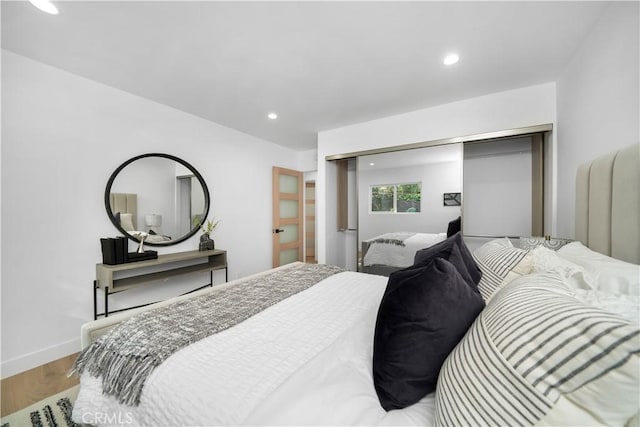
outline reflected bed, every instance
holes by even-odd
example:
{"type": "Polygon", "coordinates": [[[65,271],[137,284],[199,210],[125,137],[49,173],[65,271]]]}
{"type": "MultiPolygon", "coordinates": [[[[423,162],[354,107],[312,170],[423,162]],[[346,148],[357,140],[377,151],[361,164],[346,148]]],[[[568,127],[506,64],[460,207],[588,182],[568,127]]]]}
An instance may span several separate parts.
{"type": "Polygon", "coordinates": [[[367,240],[362,241],[361,248],[362,252],[361,263],[361,271],[366,273],[387,276],[392,272],[411,266],[414,261],[415,253],[419,250],[433,245],[444,240],[447,237],[445,233],[426,233],[399,232],[395,233],[386,233],[367,240]]]}

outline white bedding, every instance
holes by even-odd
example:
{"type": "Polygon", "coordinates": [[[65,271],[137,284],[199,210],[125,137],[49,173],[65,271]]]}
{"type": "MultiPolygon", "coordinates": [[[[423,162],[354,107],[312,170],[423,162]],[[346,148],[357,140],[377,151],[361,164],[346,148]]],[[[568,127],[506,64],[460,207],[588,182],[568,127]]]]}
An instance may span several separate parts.
{"type": "Polygon", "coordinates": [[[127,232],[139,240],[139,235],[144,235],[144,243],[159,243],[166,242],[172,239],[164,235],[154,234],[150,234],[146,232],[137,230],[129,231],[127,232]]]}
{"type": "MultiPolygon", "coordinates": [[[[413,265],[415,254],[418,250],[431,246],[446,239],[446,233],[418,233],[404,240],[404,246],[387,243],[372,242],[364,256],[363,266],[380,265],[385,265],[404,268],[413,265]]],[[[369,240],[371,241],[393,235],[396,233],[388,233],[369,240]]]]}
{"type": "Polygon", "coordinates": [[[119,405],[113,398],[102,395],[100,380],[84,374],[81,379],[81,389],[74,407],[73,420],[101,425],[412,425],[431,425],[433,418],[433,393],[411,407],[386,413],[380,405],[373,384],[371,369],[373,336],[377,310],[387,282],[385,277],[346,272],[329,277],[318,284],[275,305],[239,324],[179,351],[154,371],[147,381],[138,408],[119,405]]]}

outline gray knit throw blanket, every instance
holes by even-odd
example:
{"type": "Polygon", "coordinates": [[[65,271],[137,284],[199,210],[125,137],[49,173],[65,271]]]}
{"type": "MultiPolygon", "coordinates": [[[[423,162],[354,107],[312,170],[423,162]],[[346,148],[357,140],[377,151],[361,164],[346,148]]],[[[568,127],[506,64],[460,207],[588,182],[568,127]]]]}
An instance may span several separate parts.
{"type": "Polygon", "coordinates": [[[288,297],[304,290],[324,279],[345,270],[333,266],[305,264],[296,265],[243,281],[222,290],[179,301],[166,306],[135,315],[101,337],[80,354],[72,370],[80,374],[87,372],[94,377],[102,377],[103,393],[115,397],[122,404],[138,407],[144,384],[151,372],[175,352],[195,342],[233,326],[288,297]]]}
{"type": "Polygon", "coordinates": [[[372,243],[392,244],[404,247],[405,245],[404,241],[410,237],[414,236],[417,233],[407,232],[398,232],[394,233],[387,233],[380,236],[380,237],[373,240],[372,243]]]}

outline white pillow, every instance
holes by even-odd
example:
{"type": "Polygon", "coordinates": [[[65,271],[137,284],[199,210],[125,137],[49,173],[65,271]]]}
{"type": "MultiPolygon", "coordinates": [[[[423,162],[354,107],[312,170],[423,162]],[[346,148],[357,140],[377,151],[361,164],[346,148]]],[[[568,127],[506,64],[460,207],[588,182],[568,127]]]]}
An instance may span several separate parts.
{"type": "Polygon", "coordinates": [[[538,247],[527,254],[508,274],[501,284],[501,288],[517,278],[527,274],[551,274],[558,278],[569,287],[572,296],[584,303],[619,315],[640,327],[640,296],[617,294],[596,290],[597,284],[595,278],[584,267],[562,258],[554,251],[544,247],[538,247]]]}
{"type": "Polygon", "coordinates": [[[564,282],[575,288],[587,290],[591,290],[596,289],[597,285],[594,277],[581,266],[565,259],[559,256],[556,252],[545,247],[538,247],[531,252],[533,260],[532,265],[532,273],[556,273],[562,278],[564,282]]]}
{"type": "Polygon", "coordinates": [[[556,252],[560,257],[584,267],[586,271],[590,273],[595,280],[596,288],[601,291],[632,295],[640,295],[640,266],[612,258],[594,251],[586,247],[581,242],[573,242],[562,247],[556,252]]]}
{"type": "Polygon", "coordinates": [[[514,246],[510,240],[510,239],[506,237],[501,237],[503,238],[497,238],[490,241],[484,244],[486,245],[483,246],[497,246],[507,248],[513,248],[514,246]]]}

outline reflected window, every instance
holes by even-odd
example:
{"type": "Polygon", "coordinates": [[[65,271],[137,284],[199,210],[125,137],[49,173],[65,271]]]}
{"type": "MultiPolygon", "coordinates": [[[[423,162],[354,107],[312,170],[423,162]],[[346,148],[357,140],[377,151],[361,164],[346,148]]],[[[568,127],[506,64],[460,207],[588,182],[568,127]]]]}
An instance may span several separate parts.
{"type": "Polygon", "coordinates": [[[417,213],[421,212],[421,183],[405,183],[401,184],[396,184],[374,185],[370,186],[370,213],[417,213]]]}

